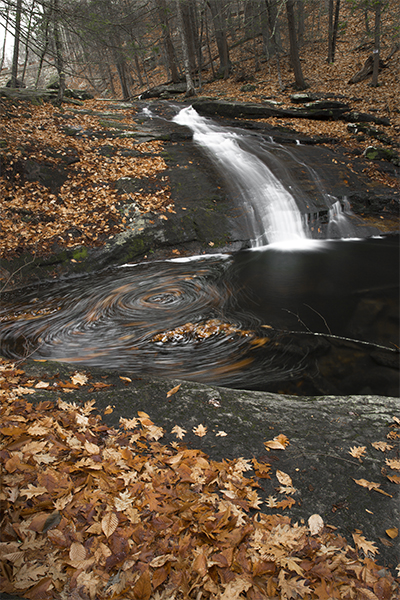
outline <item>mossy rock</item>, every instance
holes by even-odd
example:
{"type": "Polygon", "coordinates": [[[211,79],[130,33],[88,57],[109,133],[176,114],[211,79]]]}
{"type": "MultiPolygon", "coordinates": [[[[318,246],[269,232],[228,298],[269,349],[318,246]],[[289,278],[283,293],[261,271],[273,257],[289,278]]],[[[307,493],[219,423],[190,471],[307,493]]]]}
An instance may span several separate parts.
{"type": "Polygon", "coordinates": [[[397,166],[400,166],[400,158],[398,152],[390,148],[382,148],[380,147],[368,146],[364,152],[365,157],[370,160],[385,160],[391,162],[397,166]]]}

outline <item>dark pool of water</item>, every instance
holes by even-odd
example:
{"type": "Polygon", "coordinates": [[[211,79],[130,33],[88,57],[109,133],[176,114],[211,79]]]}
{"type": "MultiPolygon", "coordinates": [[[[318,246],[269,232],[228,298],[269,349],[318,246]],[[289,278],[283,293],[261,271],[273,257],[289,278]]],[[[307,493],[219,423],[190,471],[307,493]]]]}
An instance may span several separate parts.
{"type": "Polygon", "coordinates": [[[302,394],[356,394],[373,393],[397,396],[399,390],[398,355],[395,351],[399,340],[399,239],[394,236],[383,239],[324,242],[312,249],[289,251],[271,247],[224,256],[202,257],[187,262],[165,261],[125,267],[55,283],[43,283],[22,291],[5,294],[0,312],[0,331],[1,353],[9,357],[27,356],[68,361],[76,364],[115,368],[131,372],[189,379],[233,387],[302,394]]]}

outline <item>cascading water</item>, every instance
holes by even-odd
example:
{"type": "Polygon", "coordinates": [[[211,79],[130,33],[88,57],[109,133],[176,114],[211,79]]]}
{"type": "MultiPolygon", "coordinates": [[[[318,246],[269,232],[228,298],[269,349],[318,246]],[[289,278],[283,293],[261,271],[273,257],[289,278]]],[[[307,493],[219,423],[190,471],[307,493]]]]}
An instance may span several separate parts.
{"type": "Polygon", "coordinates": [[[308,238],[300,212],[293,197],[265,164],[256,156],[241,148],[238,135],[215,125],[199,115],[191,106],[180,111],[174,119],[176,123],[189,127],[194,133],[193,139],[213,157],[226,176],[240,193],[241,199],[245,206],[251,229],[255,233],[251,244],[255,247],[261,247],[267,244],[286,242],[297,242],[308,238]]]}
{"type": "MultiPolygon", "coordinates": [[[[222,128],[201,117],[192,108],[185,108],[173,120],[192,129],[196,143],[205,149],[243,203],[250,220],[252,243],[257,252],[239,252],[235,254],[193,257],[186,263],[175,260],[130,265],[73,279],[44,283],[3,295],[0,311],[0,353],[13,358],[28,356],[124,370],[134,373],[176,377],[222,385],[298,394],[374,393],[396,395],[398,387],[396,346],[398,342],[399,260],[398,239],[383,239],[317,241],[311,220],[321,221],[321,213],[329,222],[319,237],[357,237],[345,203],[327,194],[314,171],[307,166],[302,149],[287,148],[261,137],[222,128]],[[296,173],[307,176],[313,190],[313,198],[298,185],[296,173]],[[362,340],[357,346],[346,338],[362,340]]],[[[144,109],[143,116],[156,121],[156,113],[144,109]]]]}

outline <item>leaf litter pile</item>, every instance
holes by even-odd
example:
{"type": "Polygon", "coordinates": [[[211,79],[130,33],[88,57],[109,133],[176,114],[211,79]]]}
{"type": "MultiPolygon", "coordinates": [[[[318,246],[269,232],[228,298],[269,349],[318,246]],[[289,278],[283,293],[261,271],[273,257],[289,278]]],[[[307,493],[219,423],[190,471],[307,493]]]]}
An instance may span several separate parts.
{"type": "Polygon", "coordinates": [[[27,102],[13,102],[0,100],[0,117],[3,122],[0,132],[3,151],[0,157],[1,174],[0,181],[0,194],[2,198],[0,233],[0,257],[7,259],[27,251],[35,252],[39,255],[47,254],[56,248],[73,248],[79,246],[102,246],[106,240],[126,228],[127,221],[123,208],[124,204],[134,202],[138,214],[152,212],[159,214],[172,210],[169,182],[162,174],[167,167],[160,153],[163,148],[162,141],[139,142],[135,137],[134,109],[124,110],[120,123],[134,130],[123,134],[130,137],[116,137],[120,132],[113,130],[94,109],[105,108],[94,101],[85,103],[85,110],[74,113],[58,109],[50,104],[35,106],[27,102]],[[150,193],[140,190],[133,195],[120,193],[117,187],[117,181],[124,177],[153,182],[158,175],[156,189],[150,193]],[[75,129],[65,125],[70,117],[75,129]],[[113,157],[108,155],[112,143],[113,157]]]}
{"type": "MultiPolygon", "coordinates": [[[[400,582],[375,563],[376,546],[358,532],[353,534],[354,547],[324,523],[320,515],[311,515],[307,525],[290,522],[289,517],[260,511],[261,500],[257,492],[259,479],[272,478],[271,466],[266,462],[241,458],[216,462],[199,450],[187,447],[180,442],[187,432],[177,424],[172,430],[178,440],[163,446],[164,430],[154,424],[146,413],[139,412],[137,418],[121,418],[119,429],[106,426],[99,415],[93,413],[95,400],[79,406],[73,400],[73,391],[88,382],[86,375],[77,372],[68,382],[59,382],[58,388],[70,392],[71,403],[59,398],[56,405],[46,400],[33,404],[25,397],[49,386],[48,382],[27,378],[20,367],[3,360],[0,364],[1,426],[0,460],[2,472],[1,505],[0,579],[2,591],[33,599],[90,599],[117,598],[145,600],[184,598],[225,600],[278,598],[388,600],[399,597],[400,582]]],[[[277,492],[286,496],[279,504],[271,495],[266,502],[267,507],[285,508],[295,502],[291,496],[295,490],[290,476],[278,470],[276,476],[280,484],[277,492]]],[[[283,433],[263,443],[266,450],[283,450],[291,443],[283,433]]],[[[392,428],[390,442],[375,442],[375,450],[385,452],[399,433],[392,428]]],[[[200,424],[192,430],[199,437],[207,436],[207,427],[200,424]]],[[[365,447],[349,449],[350,455],[363,459],[365,447]]],[[[395,471],[400,469],[399,461],[391,458],[387,466],[395,471]]],[[[394,527],[386,532],[392,539],[399,534],[394,527]]],[[[105,387],[105,383],[91,383],[93,390],[105,387]]],[[[168,395],[178,393],[179,384],[168,395]]]]}

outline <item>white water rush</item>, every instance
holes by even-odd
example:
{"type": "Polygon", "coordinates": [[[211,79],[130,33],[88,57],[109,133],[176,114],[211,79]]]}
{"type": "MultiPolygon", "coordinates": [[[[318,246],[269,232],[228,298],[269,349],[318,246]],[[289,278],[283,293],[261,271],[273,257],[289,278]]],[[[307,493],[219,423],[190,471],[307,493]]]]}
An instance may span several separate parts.
{"type": "Polygon", "coordinates": [[[308,238],[303,223],[301,214],[293,197],[263,162],[253,154],[242,149],[239,143],[240,136],[233,132],[224,130],[198,114],[191,106],[182,110],[173,118],[174,122],[186,126],[193,131],[193,140],[212,156],[228,181],[240,195],[245,208],[254,237],[252,241],[253,247],[260,247],[270,244],[284,244],[302,245],[308,238]]]}

